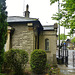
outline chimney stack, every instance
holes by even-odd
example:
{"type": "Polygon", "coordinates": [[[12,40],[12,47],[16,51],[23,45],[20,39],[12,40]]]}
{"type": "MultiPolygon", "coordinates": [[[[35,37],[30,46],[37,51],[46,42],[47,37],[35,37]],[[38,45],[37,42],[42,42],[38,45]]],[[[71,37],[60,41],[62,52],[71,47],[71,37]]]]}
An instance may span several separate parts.
{"type": "Polygon", "coordinates": [[[30,18],[29,17],[30,12],[28,11],[29,9],[29,5],[27,3],[26,7],[25,16],[26,18],[30,18]]]}

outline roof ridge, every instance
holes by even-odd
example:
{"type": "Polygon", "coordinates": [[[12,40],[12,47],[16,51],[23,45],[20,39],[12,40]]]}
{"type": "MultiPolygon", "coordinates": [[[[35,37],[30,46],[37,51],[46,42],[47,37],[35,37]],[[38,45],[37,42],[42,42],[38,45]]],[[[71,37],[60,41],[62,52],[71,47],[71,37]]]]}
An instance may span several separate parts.
{"type": "Polygon", "coordinates": [[[43,27],[46,27],[53,26],[55,25],[43,25],[43,27]]]}
{"type": "Polygon", "coordinates": [[[34,19],[38,20],[38,18],[27,18],[23,16],[8,16],[8,18],[11,17],[17,17],[29,19],[34,19]]]}

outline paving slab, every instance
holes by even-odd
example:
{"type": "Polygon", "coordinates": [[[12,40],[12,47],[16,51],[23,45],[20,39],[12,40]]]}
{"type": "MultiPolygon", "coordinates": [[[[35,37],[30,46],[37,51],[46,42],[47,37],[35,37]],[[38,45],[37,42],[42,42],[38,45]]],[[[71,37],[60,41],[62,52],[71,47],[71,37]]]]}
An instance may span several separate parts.
{"type": "Polygon", "coordinates": [[[58,65],[58,66],[60,69],[60,75],[75,75],[75,67],[71,67],[71,66],[66,67],[65,65],[58,65]]]}

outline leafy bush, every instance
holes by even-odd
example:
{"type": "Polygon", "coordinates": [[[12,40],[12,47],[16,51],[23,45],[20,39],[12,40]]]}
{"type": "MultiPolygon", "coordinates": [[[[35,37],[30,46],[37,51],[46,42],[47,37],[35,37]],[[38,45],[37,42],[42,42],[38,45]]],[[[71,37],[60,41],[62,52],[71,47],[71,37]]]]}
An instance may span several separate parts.
{"type": "Polygon", "coordinates": [[[9,68],[13,69],[15,71],[15,75],[23,75],[23,71],[25,68],[26,64],[28,61],[28,53],[24,50],[16,49],[12,49],[6,52],[5,53],[5,61],[9,68]]]}
{"type": "Polygon", "coordinates": [[[46,66],[47,56],[45,51],[43,50],[37,50],[39,49],[35,50],[31,53],[31,57],[30,62],[31,68],[34,73],[40,74],[44,72],[46,66]]]}
{"type": "Polygon", "coordinates": [[[4,75],[6,74],[0,73],[0,75],[4,75]]]}

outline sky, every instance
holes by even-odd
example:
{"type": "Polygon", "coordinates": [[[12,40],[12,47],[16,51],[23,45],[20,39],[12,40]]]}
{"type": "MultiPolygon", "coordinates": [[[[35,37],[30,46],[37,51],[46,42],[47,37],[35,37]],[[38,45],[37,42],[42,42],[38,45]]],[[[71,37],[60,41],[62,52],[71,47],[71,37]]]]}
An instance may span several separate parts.
{"type": "MultiPolygon", "coordinates": [[[[52,18],[52,15],[56,13],[57,11],[58,13],[58,3],[57,2],[50,6],[50,0],[6,0],[6,4],[7,8],[6,10],[8,11],[8,16],[24,16],[24,13],[23,13],[26,9],[26,5],[28,4],[29,5],[30,17],[33,18],[38,18],[42,25],[55,25],[53,24],[58,22],[54,20],[52,20],[51,16],[52,18]]],[[[60,31],[61,29],[60,33],[64,33],[64,27],[61,27],[60,31]]],[[[69,30],[66,30],[66,34],[67,34],[69,30]]]]}
{"type": "Polygon", "coordinates": [[[53,13],[54,14],[57,10],[58,13],[57,7],[58,9],[57,4],[54,4],[54,6],[52,5],[51,7],[50,5],[50,0],[6,0],[7,9],[8,13],[8,16],[23,16],[24,14],[23,13],[26,9],[26,5],[28,4],[29,5],[30,17],[35,18],[39,18],[40,22],[44,25],[46,24],[50,24],[52,25],[57,21],[53,21],[51,18],[53,13]],[[53,9],[52,7],[53,6],[53,9]]]}

